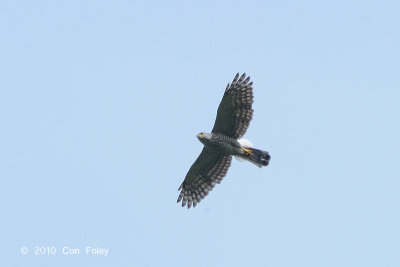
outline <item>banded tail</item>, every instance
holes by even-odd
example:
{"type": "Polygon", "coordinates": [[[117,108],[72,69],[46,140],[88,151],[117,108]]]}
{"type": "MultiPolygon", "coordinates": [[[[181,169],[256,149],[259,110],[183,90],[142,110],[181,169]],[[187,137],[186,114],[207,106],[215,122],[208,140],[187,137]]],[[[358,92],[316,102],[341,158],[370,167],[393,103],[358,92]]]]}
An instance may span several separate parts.
{"type": "Polygon", "coordinates": [[[250,148],[252,155],[249,155],[247,160],[259,167],[268,166],[269,164],[270,158],[271,158],[268,152],[253,148],[250,148]]]}
{"type": "Polygon", "coordinates": [[[248,161],[254,164],[260,168],[264,166],[268,166],[271,157],[267,151],[265,151],[253,148],[251,147],[253,146],[251,142],[245,139],[238,140],[238,141],[244,149],[250,153],[248,155],[234,156],[240,161],[248,161]]]}

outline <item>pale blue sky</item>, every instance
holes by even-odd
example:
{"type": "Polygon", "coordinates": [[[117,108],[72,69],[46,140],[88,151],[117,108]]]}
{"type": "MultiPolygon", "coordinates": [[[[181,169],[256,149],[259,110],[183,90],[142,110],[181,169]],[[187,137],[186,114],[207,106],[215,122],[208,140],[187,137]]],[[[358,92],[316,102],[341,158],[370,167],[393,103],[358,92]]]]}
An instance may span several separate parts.
{"type": "Polygon", "coordinates": [[[0,200],[3,215],[0,223],[2,262],[3,266],[400,266],[400,173],[399,169],[400,149],[400,78],[400,4],[396,1],[144,1],[20,1],[0,1],[0,174],[2,181],[0,200]],[[269,151],[272,157],[270,166],[260,169],[250,164],[234,161],[225,179],[194,209],[183,209],[176,202],[179,186],[203,146],[195,137],[198,132],[211,130],[218,105],[226,85],[237,72],[247,72],[254,82],[254,117],[246,136],[258,147],[269,151]],[[85,246],[109,248],[108,257],[84,255],[85,246]],[[58,253],[53,256],[33,255],[35,246],[55,247],[58,253]],[[81,249],[81,255],[61,255],[63,246],[81,249]],[[20,248],[29,247],[29,255],[21,255],[20,248]]]}

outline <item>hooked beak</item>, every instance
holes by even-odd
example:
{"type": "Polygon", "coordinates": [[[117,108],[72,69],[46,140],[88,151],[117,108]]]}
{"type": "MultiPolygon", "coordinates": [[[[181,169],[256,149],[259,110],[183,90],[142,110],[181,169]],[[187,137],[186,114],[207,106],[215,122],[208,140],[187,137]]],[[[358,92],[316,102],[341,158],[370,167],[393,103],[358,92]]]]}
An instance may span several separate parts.
{"type": "Polygon", "coordinates": [[[202,132],[198,134],[197,137],[197,138],[201,138],[206,134],[202,132]]]}

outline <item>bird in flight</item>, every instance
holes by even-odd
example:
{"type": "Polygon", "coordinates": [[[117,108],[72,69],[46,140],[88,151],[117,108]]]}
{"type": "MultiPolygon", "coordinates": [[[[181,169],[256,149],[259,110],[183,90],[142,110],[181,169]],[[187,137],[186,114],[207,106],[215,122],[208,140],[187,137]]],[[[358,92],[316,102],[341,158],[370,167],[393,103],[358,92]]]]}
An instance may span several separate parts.
{"type": "Polygon", "coordinates": [[[238,72],[230,85],[229,82],[217,111],[216,121],[211,133],[200,132],[197,137],[204,146],[202,151],[196,160],[192,165],[178,191],[181,190],[177,202],[182,201],[182,208],[187,204],[187,208],[194,207],[213,189],[216,184],[219,184],[226,175],[231,163],[233,156],[241,161],[248,161],[261,168],[268,165],[271,157],[268,152],[253,148],[251,142],[245,139],[239,139],[245,134],[253,115],[252,102],[253,104],[253,82],[250,82],[250,78],[244,72],[240,77],[238,72]]]}

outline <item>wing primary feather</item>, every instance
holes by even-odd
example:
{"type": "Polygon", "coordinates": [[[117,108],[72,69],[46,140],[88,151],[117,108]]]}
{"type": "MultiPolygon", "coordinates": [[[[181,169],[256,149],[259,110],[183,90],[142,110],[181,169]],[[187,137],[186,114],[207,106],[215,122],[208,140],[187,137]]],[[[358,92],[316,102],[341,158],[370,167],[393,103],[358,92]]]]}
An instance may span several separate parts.
{"type": "Polygon", "coordinates": [[[192,196],[189,195],[188,200],[187,208],[189,209],[192,205],[192,196]]]}
{"type": "Polygon", "coordinates": [[[179,203],[182,199],[182,197],[183,193],[181,192],[182,193],[178,196],[177,203],[179,203]]]}
{"type": "Polygon", "coordinates": [[[182,205],[183,208],[186,204],[187,202],[186,190],[183,196],[182,205]]]}
{"type": "Polygon", "coordinates": [[[237,73],[234,78],[232,82],[232,87],[235,83],[236,84],[237,81],[239,77],[239,73],[237,73]]]}
{"type": "Polygon", "coordinates": [[[238,83],[242,83],[246,75],[247,74],[243,73],[238,82],[238,83]]]}

